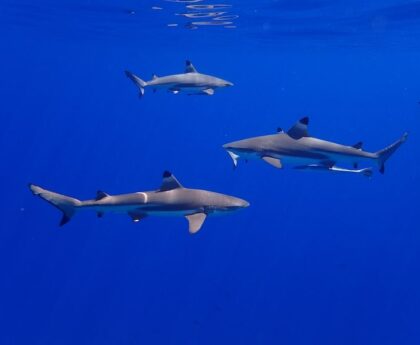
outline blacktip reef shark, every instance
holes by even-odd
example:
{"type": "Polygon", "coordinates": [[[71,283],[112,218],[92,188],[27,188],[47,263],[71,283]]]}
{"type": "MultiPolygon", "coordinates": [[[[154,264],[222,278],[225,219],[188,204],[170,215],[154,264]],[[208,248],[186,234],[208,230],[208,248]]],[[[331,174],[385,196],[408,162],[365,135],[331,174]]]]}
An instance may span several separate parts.
{"type": "Polygon", "coordinates": [[[141,98],[144,94],[146,86],[152,88],[154,92],[160,89],[164,89],[174,94],[185,93],[189,95],[205,95],[212,96],[217,88],[228,87],[233,86],[233,83],[216,77],[199,73],[195,68],[191,62],[187,60],[186,65],[185,73],[159,77],[154,74],[152,80],[146,82],[131,72],[129,71],[124,71],[128,78],[132,80],[139,90],[139,97],[141,98]]]}
{"type": "Polygon", "coordinates": [[[60,224],[61,226],[69,222],[76,212],[83,210],[93,210],[97,212],[98,217],[102,217],[106,212],[117,213],[127,213],[135,223],[148,216],[182,216],[186,217],[189,223],[189,232],[193,234],[199,231],[208,215],[221,214],[232,212],[250,206],[247,201],[235,197],[204,190],[192,189],[184,188],[171,172],[165,171],[163,175],[163,181],[160,189],[153,191],[130,193],[131,194],[110,195],[102,191],[98,191],[95,199],[83,201],[47,190],[30,183],[29,187],[33,194],[37,195],[59,209],[63,214],[60,224]]]}
{"type": "Polygon", "coordinates": [[[325,171],[341,173],[352,173],[361,174],[370,177],[373,171],[372,168],[358,169],[359,163],[368,163],[373,162],[377,164],[382,175],[385,170],[384,164],[393,153],[399,148],[402,143],[406,141],[408,134],[406,133],[397,141],[385,148],[376,152],[368,152],[362,150],[363,142],[359,142],[352,146],[347,146],[311,137],[308,132],[309,117],[304,117],[286,132],[279,128],[276,134],[254,137],[225,144],[223,147],[228,153],[232,159],[236,168],[239,159],[261,159],[275,167],[280,168],[289,165],[296,169],[307,170],[325,171]],[[352,168],[348,168],[340,167],[341,163],[352,168]]]}

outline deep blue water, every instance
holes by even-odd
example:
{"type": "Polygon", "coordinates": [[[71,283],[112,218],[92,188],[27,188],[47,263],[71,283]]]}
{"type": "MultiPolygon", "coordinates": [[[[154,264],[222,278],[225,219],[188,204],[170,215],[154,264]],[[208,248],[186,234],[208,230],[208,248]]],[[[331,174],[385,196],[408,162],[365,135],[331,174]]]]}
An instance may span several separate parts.
{"type": "MultiPolygon", "coordinates": [[[[0,2],[0,89],[1,99],[0,146],[2,205],[0,224],[0,344],[372,344],[420,344],[420,231],[419,222],[420,134],[420,1],[341,1],[319,0],[245,1],[229,0],[228,16],[236,16],[229,28],[210,26],[191,27],[191,20],[174,13],[189,13],[184,4],[164,1],[54,1],[4,0],[0,2]],[[185,219],[151,217],[135,225],[125,215],[107,215],[100,220],[91,212],[79,213],[66,227],[58,228],[59,211],[30,194],[26,184],[31,181],[50,189],[84,199],[93,198],[98,188],[113,194],[159,188],[162,171],[169,168],[185,186],[213,190],[245,198],[252,206],[235,214],[207,219],[198,235],[189,236],[185,219]],[[310,134],[349,145],[362,140],[367,151],[379,150],[409,131],[409,139],[389,161],[384,176],[375,171],[373,177],[278,170],[258,160],[240,165],[236,171],[221,145],[233,140],[276,132],[278,126],[286,129],[303,116],[310,116],[310,134]],[[200,72],[212,74],[234,82],[234,87],[217,91],[213,97],[191,97],[147,90],[142,100],[122,71],[128,68],[147,80],[154,73],[161,75],[183,72],[185,59],[190,59],[200,72]]],[[[209,0],[200,4],[221,3],[209,0]]]]}

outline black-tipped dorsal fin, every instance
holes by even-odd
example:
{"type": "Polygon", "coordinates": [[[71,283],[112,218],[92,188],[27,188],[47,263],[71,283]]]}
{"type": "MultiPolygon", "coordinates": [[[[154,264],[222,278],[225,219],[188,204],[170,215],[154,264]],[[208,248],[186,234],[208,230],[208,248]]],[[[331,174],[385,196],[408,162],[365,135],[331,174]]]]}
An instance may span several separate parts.
{"type": "Polygon", "coordinates": [[[287,133],[288,133],[288,135],[294,139],[299,139],[303,137],[309,137],[308,129],[309,119],[308,117],[303,117],[305,118],[300,119],[295,125],[291,127],[287,133]]]}
{"type": "Polygon", "coordinates": [[[98,201],[104,198],[109,196],[110,195],[102,191],[98,190],[96,194],[96,196],[95,200],[98,201]]]}
{"type": "Polygon", "coordinates": [[[168,171],[165,171],[163,174],[163,179],[162,184],[160,188],[160,191],[167,191],[179,188],[183,188],[183,187],[172,173],[168,171]]]}
{"type": "Polygon", "coordinates": [[[187,60],[186,63],[185,73],[197,73],[197,71],[191,62],[192,61],[187,60]]]}
{"type": "Polygon", "coordinates": [[[353,148],[360,150],[362,150],[363,144],[364,143],[360,141],[360,142],[355,143],[357,144],[352,145],[353,148]]]}

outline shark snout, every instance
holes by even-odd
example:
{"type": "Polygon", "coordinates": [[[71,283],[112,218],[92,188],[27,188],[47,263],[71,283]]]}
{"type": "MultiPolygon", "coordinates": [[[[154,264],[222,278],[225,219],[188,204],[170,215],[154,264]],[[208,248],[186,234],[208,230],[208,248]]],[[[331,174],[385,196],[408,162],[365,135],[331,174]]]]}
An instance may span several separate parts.
{"type": "Polygon", "coordinates": [[[236,199],[232,202],[232,206],[236,208],[245,208],[250,206],[250,203],[248,201],[238,198],[234,198],[236,199]]]}
{"type": "Polygon", "coordinates": [[[235,85],[231,82],[226,81],[224,86],[226,87],[230,87],[235,85]]]}
{"type": "Polygon", "coordinates": [[[240,148],[241,147],[240,142],[236,141],[232,142],[230,142],[222,145],[222,147],[226,150],[232,150],[232,151],[240,148]]]}

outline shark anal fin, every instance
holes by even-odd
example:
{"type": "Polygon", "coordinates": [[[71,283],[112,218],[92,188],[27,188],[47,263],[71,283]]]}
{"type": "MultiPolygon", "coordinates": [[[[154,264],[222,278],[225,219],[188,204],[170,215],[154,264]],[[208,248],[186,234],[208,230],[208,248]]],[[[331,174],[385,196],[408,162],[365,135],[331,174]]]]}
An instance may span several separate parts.
{"type": "Polygon", "coordinates": [[[162,184],[160,188],[160,191],[166,191],[175,189],[180,188],[184,188],[172,173],[168,171],[165,171],[163,174],[163,179],[162,184]]]}
{"type": "Polygon", "coordinates": [[[96,196],[95,200],[98,201],[105,198],[109,196],[110,195],[102,191],[98,190],[96,194],[96,196]]]}
{"type": "Polygon", "coordinates": [[[309,137],[308,129],[309,119],[308,117],[303,117],[305,118],[300,119],[295,125],[291,127],[287,133],[292,138],[297,140],[303,137],[309,137]]]}
{"type": "Polygon", "coordinates": [[[269,164],[279,169],[282,168],[282,164],[280,160],[280,159],[275,158],[268,156],[263,156],[262,159],[269,164]]]}
{"type": "Polygon", "coordinates": [[[185,73],[197,73],[197,71],[191,62],[192,61],[187,60],[186,63],[185,73]]]}
{"type": "Polygon", "coordinates": [[[205,213],[199,212],[201,213],[190,214],[192,215],[187,215],[186,217],[189,223],[189,232],[190,234],[194,234],[198,232],[201,228],[205,220],[207,215],[205,213]]]}
{"type": "Polygon", "coordinates": [[[209,88],[207,89],[202,90],[202,91],[205,95],[209,95],[210,96],[214,94],[214,89],[209,88]]]}

